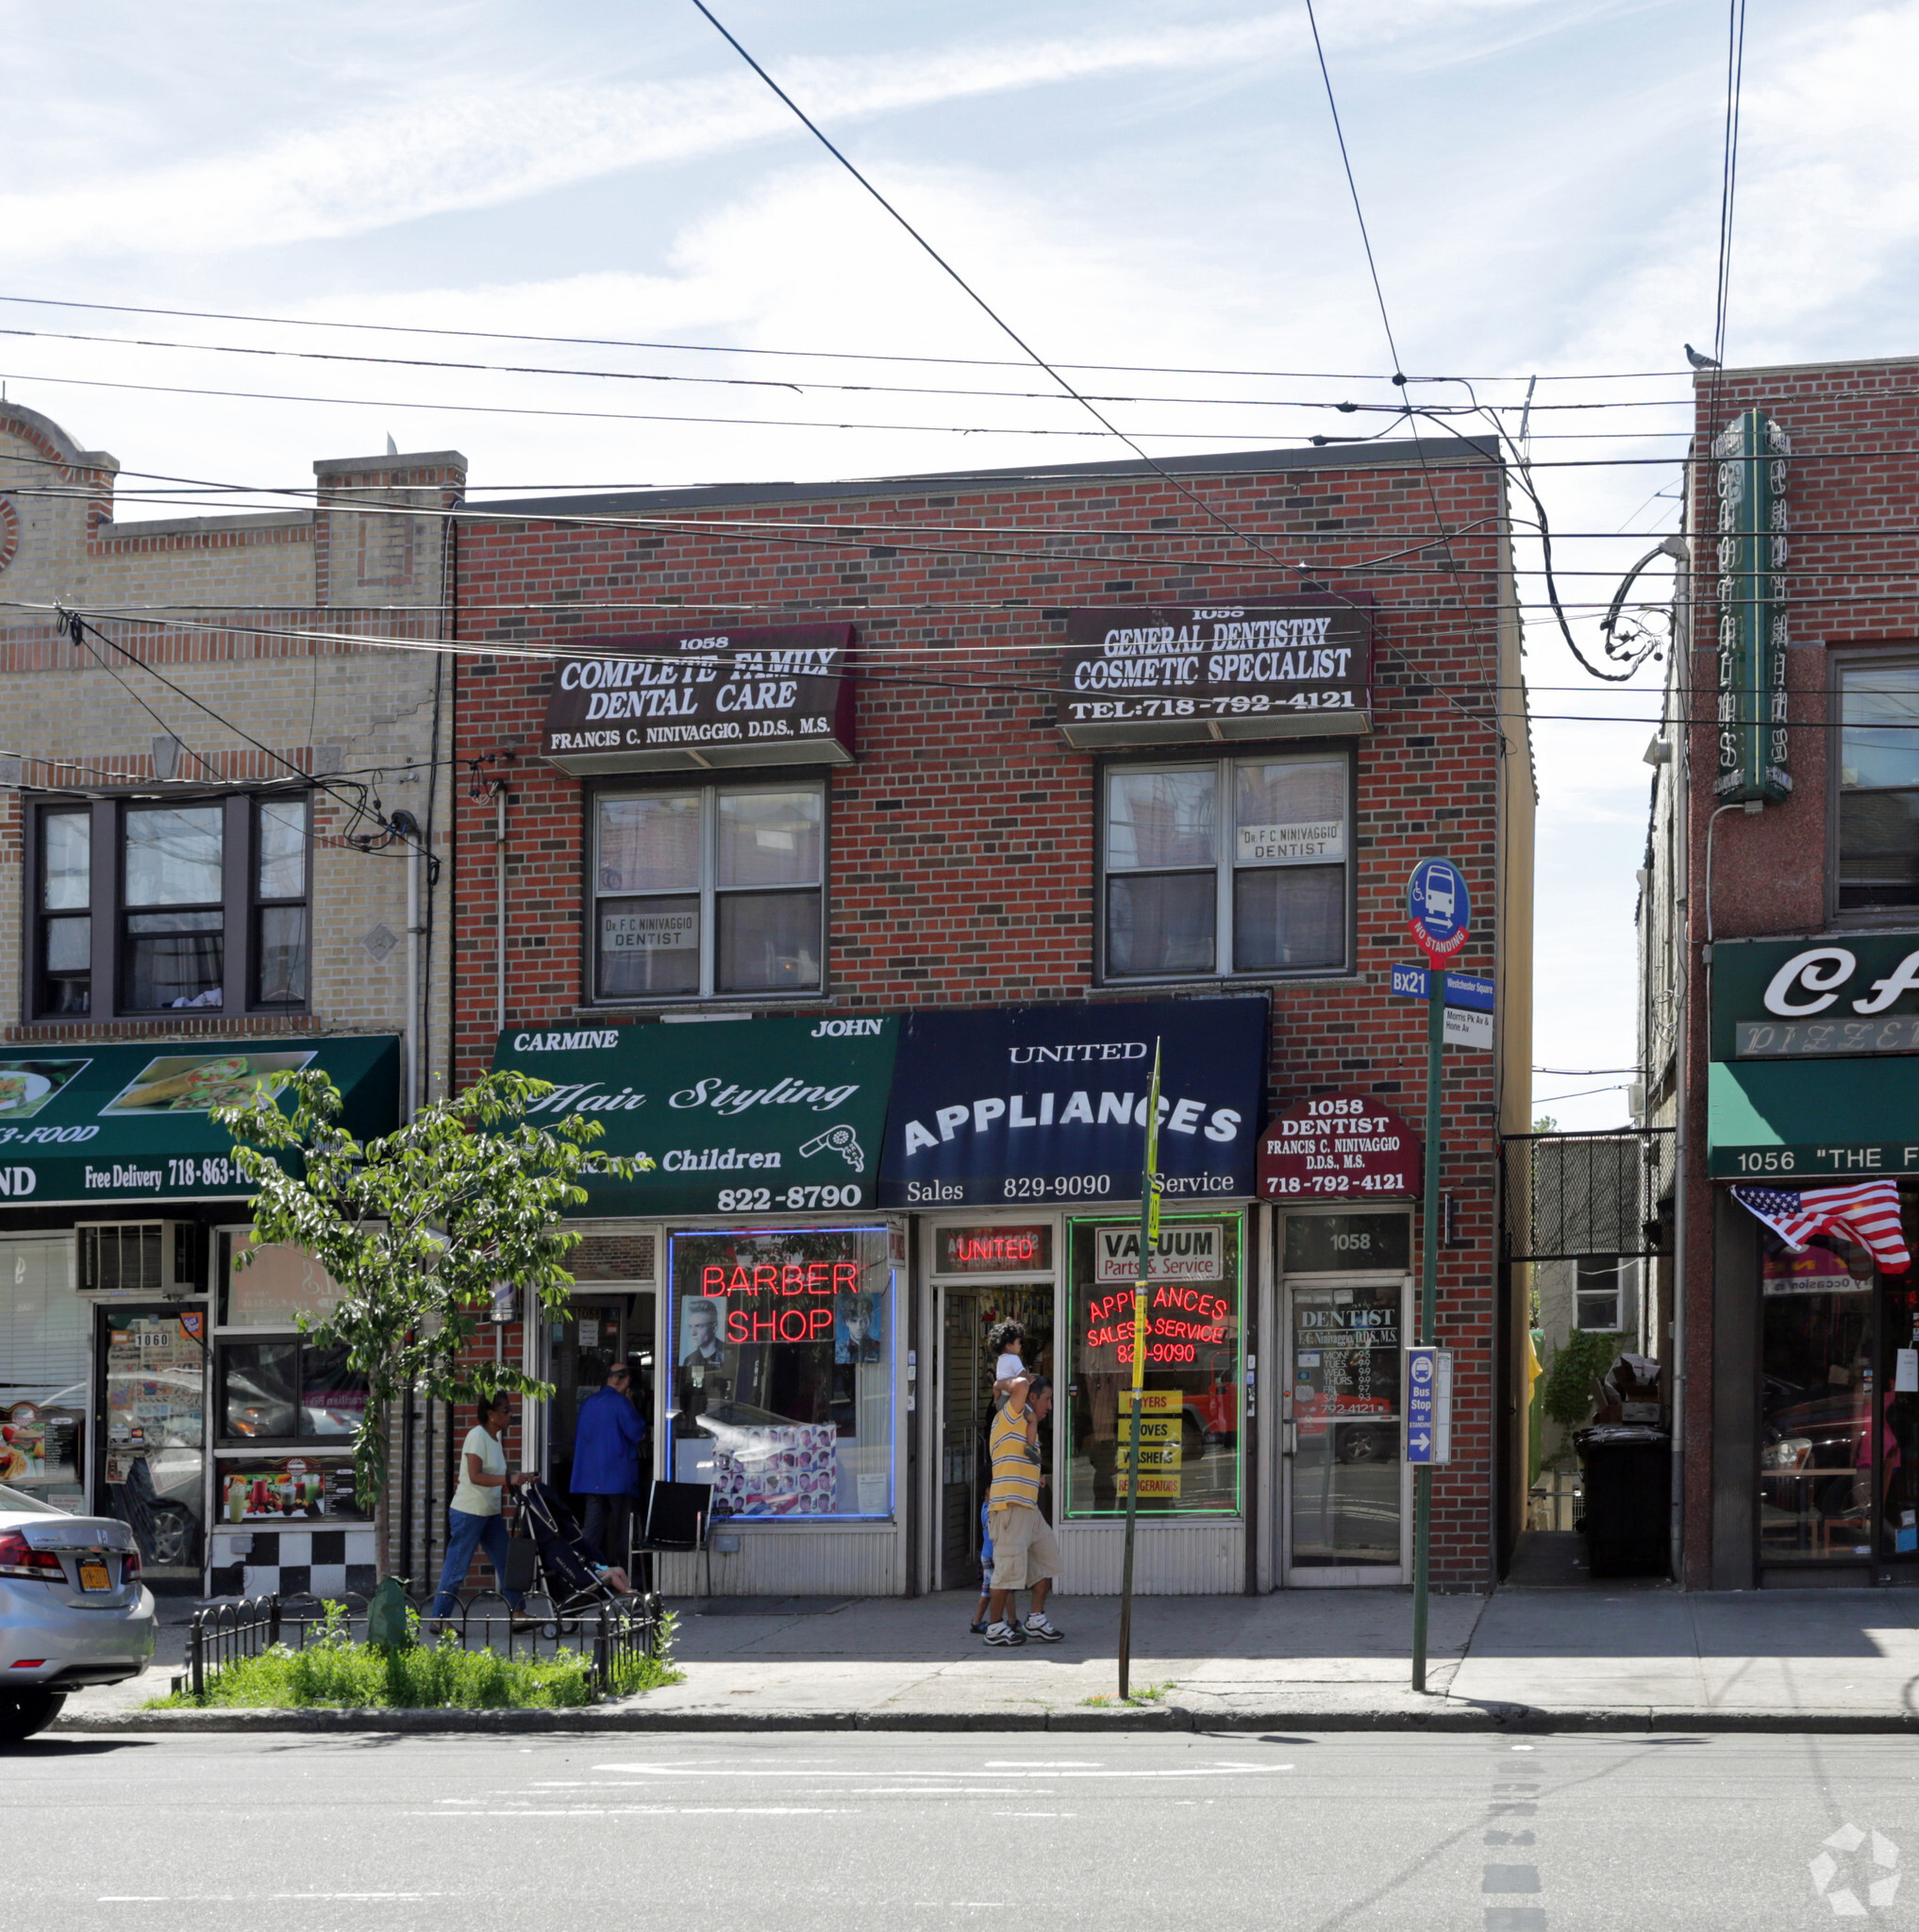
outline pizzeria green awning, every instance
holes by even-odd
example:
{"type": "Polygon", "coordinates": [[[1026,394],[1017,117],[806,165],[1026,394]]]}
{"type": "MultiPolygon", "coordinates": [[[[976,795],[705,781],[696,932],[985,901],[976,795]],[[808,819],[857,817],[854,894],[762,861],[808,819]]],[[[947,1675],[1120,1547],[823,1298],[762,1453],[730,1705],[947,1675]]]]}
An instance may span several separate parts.
{"type": "Polygon", "coordinates": [[[1709,1062],[1707,1134],[1710,1174],[1716,1177],[1739,1178],[1786,1174],[1806,1177],[1919,1174],[1919,1057],[1891,1056],[1869,1058],[1801,1058],[1709,1062]]]}
{"type": "Polygon", "coordinates": [[[275,1073],[307,1067],[327,1073],[343,1094],[342,1124],[360,1138],[390,1131],[398,1122],[400,1042],[393,1035],[224,1042],[215,1045],[66,1044],[0,1056],[0,1205],[94,1206],[207,1197],[246,1197],[248,1191],[232,1166],[232,1139],[209,1118],[209,1108],[243,1098],[275,1073]]]}

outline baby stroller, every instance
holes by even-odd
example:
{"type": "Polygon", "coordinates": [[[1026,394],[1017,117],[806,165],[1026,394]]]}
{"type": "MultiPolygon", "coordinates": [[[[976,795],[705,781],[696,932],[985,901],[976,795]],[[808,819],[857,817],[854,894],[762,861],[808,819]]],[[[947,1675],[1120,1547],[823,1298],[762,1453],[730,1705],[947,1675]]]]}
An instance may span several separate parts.
{"type": "Polygon", "coordinates": [[[522,1507],[519,1524],[538,1550],[539,1585],[547,1596],[557,1616],[569,1618],[626,1602],[606,1578],[606,1565],[584,1537],[564,1499],[550,1484],[537,1480],[518,1491],[522,1507]]]}

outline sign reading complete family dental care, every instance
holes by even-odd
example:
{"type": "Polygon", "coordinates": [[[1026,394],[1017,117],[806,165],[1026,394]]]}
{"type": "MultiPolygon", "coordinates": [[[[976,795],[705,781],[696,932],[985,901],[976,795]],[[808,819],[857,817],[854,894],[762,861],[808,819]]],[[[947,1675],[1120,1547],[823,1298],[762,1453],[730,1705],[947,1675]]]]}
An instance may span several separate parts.
{"type": "Polygon", "coordinates": [[[1268,1004],[1264,995],[1193,1000],[940,1010],[910,1014],[902,1029],[880,1182],[880,1205],[893,1207],[1109,1202],[1138,1199],[1144,1150],[1144,1114],[1155,1041],[1161,1051],[1160,1160],[1167,1198],[1191,1201],[1251,1196],[1268,1045],[1268,1004]]]}
{"type": "Polygon", "coordinates": [[[590,1212],[690,1214],[812,1211],[871,1208],[894,1057],[897,1022],[890,1018],[800,1018],[698,1024],[512,1028],[499,1036],[494,1063],[553,1083],[554,1091],[534,1103],[527,1118],[542,1125],[579,1111],[606,1126],[598,1146],[612,1154],[644,1153],[658,1165],[628,1181],[589,1177],[590,1212]]]}
{"type": "Polygon", "coordinates": [[[1347,596],[1310,595],[1281,605],[1101,608],[1071,612],[1058,713],[1063,736],[1076,749],[1362,733],[1369,729],[1373,614],[1368,594],[1347,596]]]}
{"type": "Polygon", "coordinates": [[[684,770],[796,762],[846,763],[854,758],[854,698],[848,658],[855,633],[845,624],[606,637],[581,641],[580,655],[560,661],[549,699],[542,747],[546,759],[574,775],[654,770],[684,770]]]}

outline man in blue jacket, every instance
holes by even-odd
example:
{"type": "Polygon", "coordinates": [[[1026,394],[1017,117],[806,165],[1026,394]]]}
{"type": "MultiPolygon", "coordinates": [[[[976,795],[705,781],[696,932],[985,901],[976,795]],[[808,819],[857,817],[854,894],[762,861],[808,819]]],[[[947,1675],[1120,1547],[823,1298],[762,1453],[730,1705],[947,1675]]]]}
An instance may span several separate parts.
{"type": "Polygon", "coordinates": [[[609,1563],[625,1563],[628,1549],[628,1520],[639,1491],[639,1450],[647,1431],[630,1395],[630,1372],[625,1363],[615,1362],[607,1373],[605,1383],[579,1407],[570,1483],[575,1495],[585,1497],[583,1534],[609,1563]]]}

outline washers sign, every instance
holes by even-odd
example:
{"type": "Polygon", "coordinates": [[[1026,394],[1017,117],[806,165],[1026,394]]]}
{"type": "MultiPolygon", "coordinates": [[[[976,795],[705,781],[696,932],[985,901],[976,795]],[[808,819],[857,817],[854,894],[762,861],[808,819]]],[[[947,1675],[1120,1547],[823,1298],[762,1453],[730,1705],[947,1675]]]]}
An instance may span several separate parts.
{"type": "Polygon", "coordinates": [[[1407,1460],[1413,1465],[1442,1464],[1450,1462],[1453,1372],[1452,1351],[1425,1345],[1407,1348],[1407,1460]]]}
{"type": "Polygon", "coordinates": [[[1470,895],[1462,874],[1450,859],[1437,857],[1421,860],[1412,871],[1408,886],[1408,916],[1411,936],[1432,964],[1441,966],[1457,953],[1468,936],[1470,922],[1470,895]]]}
{"type": "MultiPolygon", "coordinates": [[[[1444,999],[1447,1007],[1475,1009],[1490,1013],[1493,1010],[1495,985],[1491,978],[1448,972],[1445,975],[1444,999]]],[[[1416,964],[1399,964],[1391,969],[1391,991],[1393,994],[1424,1001],[1429,997],[1429,984],[1427,968],[1416,964]]]]}

